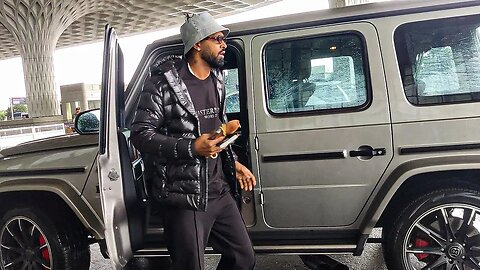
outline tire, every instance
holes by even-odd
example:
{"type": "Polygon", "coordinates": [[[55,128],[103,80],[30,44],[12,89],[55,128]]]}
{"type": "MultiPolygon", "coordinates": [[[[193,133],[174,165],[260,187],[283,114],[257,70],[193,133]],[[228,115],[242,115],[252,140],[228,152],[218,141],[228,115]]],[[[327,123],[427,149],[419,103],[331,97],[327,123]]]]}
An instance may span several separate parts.
{"type": "Polygon", "coordinates": [[[480,269],[480,193],[474,190],[466,189],[449,189],[445,188],[434,191],[422,196],[405,207],[393,224],[387,231],[387,238],[384,244],[385,248],[384,253],[388,270],[417,270],[421,269],[440,270],[467,270],[480,269]]]}
{"type": "Polygon", "coordinates": [[[20,208],[16,208],[5,213],[0,222],[0,266],[2,270],[32,269],[67,270],[88,270],[90,265],[90,253],[86,235],[77,223],[70,221],[64,216],[59,217],[59,213],[55,213],[56,216],[49,216],[46,211],[34,206],[27,206],[20,208]]]}

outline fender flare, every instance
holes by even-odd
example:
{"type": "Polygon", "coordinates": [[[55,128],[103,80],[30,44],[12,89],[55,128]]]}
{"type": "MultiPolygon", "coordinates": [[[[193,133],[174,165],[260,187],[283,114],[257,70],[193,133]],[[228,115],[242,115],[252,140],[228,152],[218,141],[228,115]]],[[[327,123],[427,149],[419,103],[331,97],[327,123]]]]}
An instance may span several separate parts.
{"type": "Polygon", "coordinates": [[[369,234],[376,224],[384,212],[394,196],[404,183],[408,181],[412,177],[421,174],[437,172],[459,171],[476,170],[480,170],[480,156],[476,155],[470,155],[468,156],[459,156],[452,160],[452,157],[443,157],[427,158],[419,160],[415,160],[403,163],[390,173],[386,179],[379,186],[379,190],[367,207],[367,211],[360,227],[361,234],[369,234]]]}
{"type": "Polygon", "coordinates": [[[22,178],[20,182],[19,179],[11,179],[0,183],[0,198],[3,194],[17,192],[19,193],[28,191],[29,192],[49,192],[58,196],[72,211],[87,230],[91,232],[96,239],[104,239],[104,227],[102,218],[98,216],[94,210],[80,193],[80,192],[67,182],[58,179],[35,177],[37,178],[22,178]]]}

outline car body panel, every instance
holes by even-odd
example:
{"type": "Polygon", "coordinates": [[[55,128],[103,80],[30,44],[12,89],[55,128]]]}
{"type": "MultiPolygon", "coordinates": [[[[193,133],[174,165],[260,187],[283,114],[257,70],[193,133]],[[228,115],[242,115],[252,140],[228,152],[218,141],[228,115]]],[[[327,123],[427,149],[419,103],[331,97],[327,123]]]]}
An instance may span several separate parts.
{"type": "Polygon", "coordinates": [[[0,183],[7,181],[13,181],[22,177],[37,177],[54,175],[55,178],[63,180],[76,189],[80,194],[85,184],[85,180],[89,173],[93,165],[93,161],[97,153],[97,148],[88,146],[81,146],[65,148],[54,151],[38,151],[17,155],[13,155],[3,158],[2,163],[2,168],[0,171],[0,183]]]}
{"type": "Polygon", "coordinates": [[[67,148],[84,147],[89,145],[96,146],[98,142],[98,135],[96,134],[91,135],[87,136],[79,136],[77,133],[72,135],[64,135],[35,140],[19,144],[15,146],[9,148],[3,149],[0,153],[0,157],[6,157],[30,153],[37,153],[42,156],[44,151],[54,151],[59,150],[63,151],[67,148]]]}
{"type": "MultiPolygon", "coordinates": [[[[300,30],[286,31],[256,36],[253,40],[253,69],[262,70],[261,74],[265,73],[264,56],[264,48],[268,43],[300,37],[320,37],[345,33],[354,33],[363,37],[366,49],[365,59],[370,69],[369,83],[373,98],[366,108],[341,112],[329,111],[300,115],[276,116],[267,110],[264,78],[256,76],[254,80],[256,129],[259,142],[258,159],[260,168],[259,181],[265,202],[263,208],[265,221],[269,226],[283,228],[330,226],[345,226],[353,223],[356,219],[393,156],[388,104],[381,60],[376,56],[380,54],[375,28],[369,23],[354,23],[343,25],[325,26],[300,30]],[[366,159],[350,156],[349,152],[363,146],[386,149],[382,155],[366,159]],[[327,155],[338,153],[338,158],[327,155]],[[326,157],[308,158],[309,155],[326,157]],[[281,215],[286,212],[290,214],[281,215]]],[[[321,90],[318,86],[315,93],[321,90]]]]}
{"type": "Polygon", "coordinates": [[[103,238],[103,226],[101,216],[82,195],[85,182],[90,173],[97,166],[93,162],[97,154],[98,135],[85,136],[73,135],[66,135],[33,141],[2,150],[0,154],[2,157],[0,171],[0,196],[16,192],[16,196],[21,200],[22,196],[30,196],[23,191],[45,191],[54,193],[63,199],[94,237],[98,239],[103,238]]]}

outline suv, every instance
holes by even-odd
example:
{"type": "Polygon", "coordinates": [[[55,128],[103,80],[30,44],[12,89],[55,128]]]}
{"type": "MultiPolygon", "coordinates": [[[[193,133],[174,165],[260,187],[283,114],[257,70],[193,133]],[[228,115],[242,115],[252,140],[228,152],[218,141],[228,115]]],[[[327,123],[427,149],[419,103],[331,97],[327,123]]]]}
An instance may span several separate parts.
{"type": "MultiPolygon", "coordinates": [[[[323,254],[340,253],[361,254],[370,234],[375,227],[382,227],[382,244],[388,268],[397,270],[430,269],[480,269],[480,1],[439,0],[374,4],[300,14],[231,25],[225,67],[229,118],[241,120],[242,135],[233,147],[243,164],[247,164],[259,181],[253,192],[244,192],[241,201],[241,212],[257,253],[323,254]]],[[[167,256],[160,217],[148,195],[149,166],[129,142],[129,130],[144,82],[150,73],[150,67],[166,55],[183,54],[180,36],[169,37],[149,45],[127,89],[123,91],[122,55],[113,30],[107,26],[106,36],[101,110],[83,112],[76,119],[77,134],[26,143],[1,151],[0,170],[0,263],[2,269],[17,269],[21,266],[40,264],[46,269],[88,269],[89,243],[99,242],[116,267],[124,266],[132,256],[167,256]]]]}

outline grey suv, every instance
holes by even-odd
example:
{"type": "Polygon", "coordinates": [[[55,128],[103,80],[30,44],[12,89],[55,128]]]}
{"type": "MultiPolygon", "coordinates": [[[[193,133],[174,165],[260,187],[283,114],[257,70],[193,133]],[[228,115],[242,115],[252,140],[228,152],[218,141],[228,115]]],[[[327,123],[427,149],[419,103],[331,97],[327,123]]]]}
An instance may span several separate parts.
{"type": "MultiPolygon", "coordinates": [[[[480,269],[480,1],[439,0],[375,4],[314,12],[231,25],[225,68],[229,118],[241,120],[242,135],[233,148],[243,163],[247,164],[259,181],[253,192],[242,193],[241,211],[257,253],[321,254],[342,253],[361,254],[370,234],[375,227],[383,228],[381,240],[388,268],[398,270],[439,269],[480,269]]],[[[86,111],[76,118],[77,134],[27,143],[0,151],[0,269],[89,269],[89,244],[98,241],[117,269],[123,267],[132,256],[166,256],[161,219],[154,202],[149,198],[149,164],[129,142],[129,129],[145,79],[150,75],[150,67],[167,55],[183,53],[179,35],[149,45],[127,89],[123,90],[122,55],[113,30],[107,26],[106,36],[101,110],[86,111]]]]}

